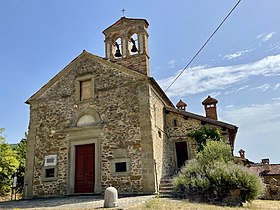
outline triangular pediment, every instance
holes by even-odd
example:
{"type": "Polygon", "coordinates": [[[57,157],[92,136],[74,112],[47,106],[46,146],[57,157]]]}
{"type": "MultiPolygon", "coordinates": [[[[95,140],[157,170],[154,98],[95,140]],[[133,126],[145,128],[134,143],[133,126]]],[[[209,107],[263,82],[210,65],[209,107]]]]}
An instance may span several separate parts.
{"type": "Polygon", "coordinates": [[[130,76],[134,78],[145,79],[148,77],[138,72],[137,72],[114,63],[107,60],[98,56],[92,54],[84,50],[83,52],[74,59],[64,68],[48,82],[40,89],[25,102],[29,105],[31,101],[35,100],[48,90],[51,87],[59,80],[64,77],[72,71],[73,71],[74,67],[84,60],[85,59],[89,59],[93,62],[97,63],[106,68],[107,67],[116,71],[118,71],[123,74],[126,75],[130,76]]]}

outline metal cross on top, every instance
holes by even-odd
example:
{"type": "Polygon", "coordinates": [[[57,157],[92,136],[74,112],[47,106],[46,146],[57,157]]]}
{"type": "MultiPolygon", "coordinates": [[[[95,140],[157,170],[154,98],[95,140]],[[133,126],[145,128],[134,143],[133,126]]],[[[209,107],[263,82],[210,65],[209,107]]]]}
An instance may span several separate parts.
{"type": "Polygon", "coordinates": [[[125,13],[126,9],[124,7],[121,11],[123,12],[123,17],[125,17],[125,13]]]}

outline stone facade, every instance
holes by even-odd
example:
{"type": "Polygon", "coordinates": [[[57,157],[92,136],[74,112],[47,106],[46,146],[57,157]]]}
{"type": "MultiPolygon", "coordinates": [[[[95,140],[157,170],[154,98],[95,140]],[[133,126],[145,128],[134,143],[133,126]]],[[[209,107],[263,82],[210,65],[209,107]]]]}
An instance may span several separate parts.
{"type": "Polygon", "coordinates": [[[203,123],[208,126],[218,128],[233,145],[237,127],[215,120],[176,109],[172,103],[154,80],[149,75],[147,40],[148,35],[146,30],[148,25],[147,20],[122,18],[113,25],[105,30],[105,43],[107,55],[105,59],[84,51],[36,93],[27,102],[30,106],[30,118],[24,192],[24,198],[71,195],[77,193],[77,185],[80,181],[76,178],[81,175],[92,186],[84,193],[103,193],[107,187],[113,186],[121,193],[127,193],[152,194],[158,192],[160,180],[164,177],[173,175],[178,169],[176,161],[176,150],[174,143],[180,141],[187,141],[188,159],[194,158],[196,151],[195,141],[188,136],[189,132],[201,127],[203,123]],[[122,54],[126,56],[119,59],[113,58],[112,52],[114,41],[117,37],[122,37],[122,47],[128,46],[127,39],[134,33],[138,33],[138,51],[136,55],[125,54],[130,48],[123,49],[122,54]],[[87,152],[79,157],[78,148],[84,145],[93,145],[93,152],[87,152]],[[92,94],[88,99],[83,99],[84,90],[81,84],[87,80],[87,94],[92,94]],[[177,126],[173,125],[176,118],[177,126]]]}
{"type": "MultiPolygon", "coordinates": [[[[244,165],[248,167],[248,170],[256,174],[262,178],[266,188],[265,191],[261,197],[262,199],[273,200],[280,200],[280,164],[270,164],[268,158],[264,159],[263,158],[261,163],[255,163],[251,162],[251,163],[244,165]]],[[[244,156],[241,160],[242,160],[246,159],[245,158],[244,156]]]]}
{"type": "MultiPolygon", "coordinates": [[[[176,153],[175,142],[186,142],[187,146],[188,160],[194,158],[196,154],[197,150],[197,145],[195,139],[190,137],[190,134],[194,131],[200,129],[203,125],[209,128],[213,128],[218,129],[222,137],[225,141],[230,143],[230,134],[229,130],[237,129],[236,127],[225,123],[223,124],[214,124],[211,119],[202,117],[203,116],[197,116],[191,113],[179,110],[172,108],[168,108],[170,109],[166,109],[166,133],[167,137],[164,143],[165,153],[164,161],[163,166],[164,170],[163,172],[163,176],[171,176],[174,172],[178,170],[178,167],[176,159],[176,153]],[[176,121],[176,124],[173,122],[176,121]]],[[[231,143],[232,149],[234,143],[231,143]]]]}

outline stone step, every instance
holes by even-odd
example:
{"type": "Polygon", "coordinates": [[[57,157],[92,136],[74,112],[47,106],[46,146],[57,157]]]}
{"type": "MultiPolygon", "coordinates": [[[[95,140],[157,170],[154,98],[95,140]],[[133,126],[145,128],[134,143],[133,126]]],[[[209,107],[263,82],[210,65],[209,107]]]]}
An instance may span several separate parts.
{"type": "Polygon", "coordinates": [[[173,190],[173,186],[159,186],[159,190],[161,191],[162,190],[173,190]]]}
{"type": "Polygon", "coordinates": [[[160,182],[159,191],[159,195],[162,197],[172,197],[173,195],[173,188],[172,179],[168,177],[164,178],[162,178],[160,182]]]}

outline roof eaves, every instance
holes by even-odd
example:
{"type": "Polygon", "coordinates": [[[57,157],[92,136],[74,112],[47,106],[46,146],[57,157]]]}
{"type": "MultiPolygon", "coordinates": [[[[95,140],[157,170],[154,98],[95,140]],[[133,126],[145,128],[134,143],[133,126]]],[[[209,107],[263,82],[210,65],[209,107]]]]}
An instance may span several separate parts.
{"type": "Polygon", "coordinates": [[[165,93],[158,84],[153,77],[149,77],[149,82],[162,97],[167,103],[170,107],[175,107],[171,101],[165,93]]]}
{"type": "Polygon", "coordinates": [[[209,118],[199,115],[185,111],[182,111],[172,107],[166,107],[166,110],[185,116],[197,119],[208,123],[216,125],[230,129],[235,130],[239,129],[238,128],[237,126],[220,121],[219,121],[209,118]]]}
{"type": "Polygon", "coordinates": [[[149,25],[149,24],[147,20],[142,18],[130,18],[122,17],[113,24],[108,27],[104,30],[103,31],[102,33],[105,34],[107,30],[108,31],[111,27],[112,28],[121,22],[125,20],[132,21],[138,20],[143,21],[147,24],[148,27],[149,25]]]}

